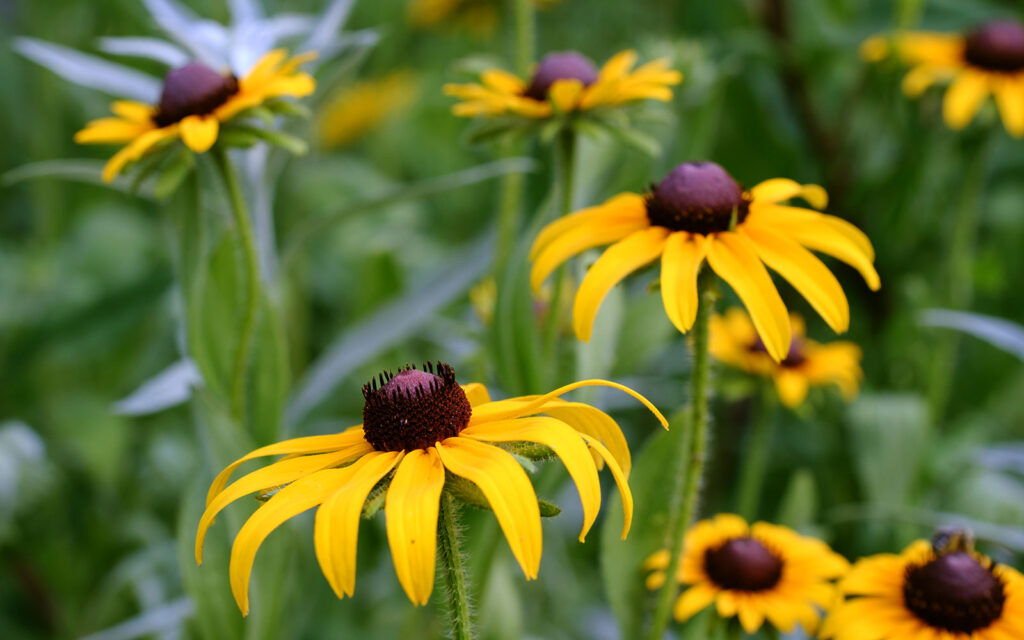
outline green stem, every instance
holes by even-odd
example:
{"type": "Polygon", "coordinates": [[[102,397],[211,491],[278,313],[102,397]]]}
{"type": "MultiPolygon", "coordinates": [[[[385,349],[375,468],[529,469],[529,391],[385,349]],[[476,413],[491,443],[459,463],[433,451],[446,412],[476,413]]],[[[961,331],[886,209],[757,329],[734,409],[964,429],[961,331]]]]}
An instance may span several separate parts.
{"type": "Polygon", "coordinates": [[[529,74],[535,58],[536,36],[536,29],[534,12],[535,8],[535,0],[515,0],[516,63],[517,73],[524,77],[529,74]]]}
{"type": "MultiPolygon", "coordinates": [[[[559,194],[560,206],[555,218],[571,213],[573,205],[575,172],[576,138],[575,132],[570,128],[566,128],[559,134],[555,155],[556,163],[556,187],[559,194]]],[[[544,333],[543,350],[545,361],[552,364],[549,369],[553,374],[557,374],[559,361],[557,351],[559,330],[562,325],[562,299],[565,294],[567,273],[564,267],[560,267],[556,272],[554,280],[554,289],[549,305],[544,333]]]]}
{"type": "Polygon", "coordinates": [[[451,637],[455,640],[470,640],[473,636],[466,576],[466,570],[460,546],[459,535],[459,526],[457,522],[457,506],[453,497],[447,493],[441,496],[438,535],[438,547],[447,597],[448,613],[451,625],[451,637]]]}
{"type": "Polygon", "coordinates": [[[235,172],[225,149],[217,145],[213,151],[213,156],[219,169],[226,188],[232,214],[242,244],[247,282],[247,289],[244,314],[237,351],[234,360],[231,388],[231,406],[233,416],[240,421],[244,419],[246,406],[246,372],[257,320],[261,293],[261,284],[258,260],[249,213],[235,172]]]}
{"type": "Polygon", "coordinates": [[[760,392],[754,404],[755,413],[746,443],[746,450],[742,466],[737,503],[737,512],[748,521],[753,521],[757,516],[761,490],[764,479],[774,422],[770,410],[772,403],[769,386],[762,383],[759,387],[760,392]]]}
{"type": "Polygon", "coordinates": [[[671,516],[672,520],[669,536],[670,561],[666,571],[667,578],[658,595],[651,630],[647,637],[651,640],[661,640],[665,634],[678,588],[677,574],[686,533],[695,515],[703,475],[706,451],[708,424],[708,393],[710,370],[708,346],[709,320],[715,298],[714,277],[709,269],[705,269],[698,277],[699,303],[692,331],[693,347],[693,368],[691,374],[692,393],[690,410],[691,416],[687,428],[691,430],[690,437],[680,439],[679,464],[676,469],[671,516]]]}

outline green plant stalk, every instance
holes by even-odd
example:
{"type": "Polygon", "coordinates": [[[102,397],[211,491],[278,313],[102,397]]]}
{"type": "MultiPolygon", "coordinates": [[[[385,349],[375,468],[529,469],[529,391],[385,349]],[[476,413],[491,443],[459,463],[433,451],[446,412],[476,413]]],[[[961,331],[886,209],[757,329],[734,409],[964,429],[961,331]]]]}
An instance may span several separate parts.
{"type": "Polygon", "coordinates": [[[240,421],[244,421],[246,408],[246,372],[258,315],[261,292],[260,272],[250,217],[236,174],[224,148],[216,145],[213,150],[213,156],[222,176],[229,200],[231,211],[242,245],[247,283],[245,307],[238,347],[234,361],[231,386],[231,408],[233,417],[240,421]]]}
{"type": "Polygon", "coordinates": [[[536,43],[535,0],[515,0],[516,64],[516,70],[523,77],[530,73],[534,60],[536,43]]]}
{"type": "Polygon", "coordinates": [[[710,314],[715,301],[714,276],[710,269],[704,269],[698,276],[698,307],[692,331],[693,345],[693,367],[691,375],[690,438],[680,438],[679,463],[676,468],[668,543],[670,558],[665,574],[667,579],[658,594],[651,629],[648,635],[649,640],[662,640],[667,628],[678,589],[677,574],[686,533],[695,515],[703,475],[707,441],[710,362],[708,347],[710,314]]]}
{"type": "Polygon", "coordinates": [[[768,384],[761,382],[754,408],[755,412],[746,442],[746,453],[742,464],[737,503],[737,512],[748,521],[753,521],[757,516],[762,485],[763,484],[774,423],[771,410],[773,401],[768,384]]]}
{"type": "MultiPolygon", "coordinates": [[[[574,130],[567,127],[558,136],[555,158],[556,170],[556,181],[560,205],[555,217],[557,218],[571,213],[574,199],[575,164],[576,154],[576,135],[574,130]]],[[[556,270],[554,281],[554,288],[546,316],[543,344],[543,352],[551,373],[557,375],[559,329],[562,325],[562,300],[565,294],[567,273],[563,265],[556,270]]]]}
{"type": "Polygon", "coordinates": [[[441,496],[438,535],[438,546],[441,556],[441,562],[447,599],[447,609],[451,626],[451,637],[455,640],[470,640],[473,636],[466,576],[466,568],[460,547],[459,534],[459,526],[457,522],[457,506],[454,498],[446,492],[441,496]]]}

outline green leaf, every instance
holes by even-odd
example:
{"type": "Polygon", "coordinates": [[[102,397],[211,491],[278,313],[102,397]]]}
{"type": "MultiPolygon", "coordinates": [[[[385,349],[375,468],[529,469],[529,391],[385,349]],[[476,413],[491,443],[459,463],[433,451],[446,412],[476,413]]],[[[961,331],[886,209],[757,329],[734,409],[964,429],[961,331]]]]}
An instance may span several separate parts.
{"type": "Polygon", "coordinates": [[[168,199],[182,184],[194,165],[194,157],[191,151],[183,146],[162,170],[153,189],[153,195],[160,200],[168,199]]]}
{"type": "Polygon", "coordinates": [[[234,125],[230,127],[225,127],[225,133],[230,132],[236,132],[254,137],[270,144],[284,149],[296,155],[304,155],[308,150],[308,144],[302,139],[282,131],[258,127],[243,125],[234,125]]]}
{"type": "Polygon", "coordinates": [[[281,438],[281,427],[291,379],[288,350],[280,315],[268,299],[264,298],[247,370],[247,383],[249,387],[247,412],[249,424],[258,445],[269,444],[281,438]]]}
{"type": "Polygon", "coordinates": [[[655,433],[635,458],[629,484],[634,498],[634,512],[630,535],[626,540],[621,540],[622,504],[617,494],[611,498],[602,524],[600,556],[601,571],[606,594],[620,625],[622,638],[641,638],[647,602],[654,596],[645,589],[642,565],[649,555],[667,546],[668,527],[670,521],[668,492],[675,475],[686,462],[678,457],[688,432],[689,410],[684,408],[671,417],[669,430],[655,433]]]}
{"type": "Polygon", "coordinates": [[[848,416],[852,454],[860,482],[868,501],[888,505],[908,505],[912,485],[917,475],[923,451],[921,443],[926,441],[928,429],[928,413],[926,403],[920,396],[909,394],[863,394],[849,407],[848,416]]]}
{"type": "Polygon", "coordinates": [[[817,488],[813,473],[808,469],[798,469],[792,475],[779,507],[778,512],[774,521],[778,524],[807,533],[816,520],[817,506],[817,488]]]}
{"type": "Polygon", "coordinates": [[[236,233],[227,228],[197,274],[187,300],[188,337],[189,351],[203,375],[204,380],[211,391],[227,401],[234,355],[237,348],[242,306],[239,295],[245,290],[237,259],[236,233]]]}
{"type": "MultiPolygon", "coordinates": [[[[105,162],[98,160],[71,159],[50,160],[24,164],[8,171],[0,176],[0,186],[9,187],[24,181],[42,178],[57,178],[72,181],[108,187],[122,192],[129,193],[131,189],[132,180],[122,174],[110,183],[102,182],[101,175],[105,162]]],[[[145,192],[137,194],[143,197],[147,196],[145,192]]]]}

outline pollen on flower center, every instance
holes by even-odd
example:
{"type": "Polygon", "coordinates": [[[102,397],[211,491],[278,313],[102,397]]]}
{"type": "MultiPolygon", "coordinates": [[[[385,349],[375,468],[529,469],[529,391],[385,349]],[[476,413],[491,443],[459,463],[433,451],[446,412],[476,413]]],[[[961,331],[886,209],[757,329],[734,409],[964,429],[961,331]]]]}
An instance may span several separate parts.
{"type": "Polygon", "coordinates": [[[378,451],[406,451],[431,447],[437,442],[457,435],[468,424],[471,414],[470,404],[464,392],[455,380],[454,372],[448,364],[440,363],[426,363],[423,371],[409,367],[396,374],[385,372],[363,386],[364,403],[363,414],[364,438],[378,451]]]}
{"type": "Polygon", "coordinates": [[[994,71],[1012,72],[1024,70],[1024,25],[1015,21],[1004,20],[989,22],[979,27],[967,35],[964,55],[967,62],[974,66],[994,71]]]}
{"type": "Polygon", "coordinates": [[[934,628],[944,629],[954,633],[970,633],[988,626],[1000,617],[1006,598],[1004,586],[1001,580],[969,553],[962,551],[943,554],[923,565],[908,567],[904,579],[903,592],[907,608],[919,618],[934,628]]]}
{"type": "Polygon", "coordinates": [[[584,86],[588,86],[594,83],[598,77],[598,70],[592,62],[582,55],[573,51],[548,54],[544,57],[538,65],[526,90],[523,95],[536,100],[546,100],[550,88],[557,80],[574,79],[581,81],[584,86]]]}
{"type": "Polygon", "coordinates": [[[705,571],[714,583],[723,589],[745,591],[760,591],[770,589],[778,583],[782,573],[782,563],[778,557],[758,540],[750,537],[732,539],[717,548],[707,549],[704,559],[705,571]]]}
{"type": "Polygon", "coordinates": [[[158,107],[153,119],[157,126],[164,127],[179,121],[190,115],[202,115],[210,113],[223,104],[234,94],[238,92],[238,81],[233,75],[223,75],[200,63],[193,62],[185,66],[171,70],[166,74],[158,107]]]}
{"type": "Polygon", "coordinates": [[[665,227],[672,230],[704,234],[727,231],[745,220],[749,211],[749,200],[732,176],[719,165],[712,162],[691,162],[678,165],[660,182],[654,186],[646,201],[648,219],[652,225],[665,227]]]}

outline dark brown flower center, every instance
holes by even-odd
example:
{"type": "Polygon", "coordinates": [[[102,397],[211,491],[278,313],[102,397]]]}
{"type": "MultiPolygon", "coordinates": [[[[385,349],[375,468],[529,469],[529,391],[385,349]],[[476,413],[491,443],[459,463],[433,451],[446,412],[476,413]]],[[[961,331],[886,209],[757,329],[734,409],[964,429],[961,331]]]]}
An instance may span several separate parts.
{"type": "MultiPolygon", "coordinates": [[[[795,336],[791,341],[790,347],[785,358],[779,364],[784,367],[791,368],[796,368],[803,364],[806,360],[803,341],[795,336]]],[[[759,353],[768,353],[767,349],[759,335],[754,340],[748,347],[748,351],[759,353]]]]}
{"type": "Polygon", "coordinates": [[[727,231],[735,225],[744,221],[749,213],[749,200],[735,180],[718,164],[711,162],[690,162],[678,165],[658,184],[654,186],[646,201],[647,214],[651,225],[666,227],[670,230],[704,234],[727,231]]]}
{"type": "Polygon", "coordinates": [[[378,451],[406,451],[431,447],[437,442],[457,435],[468,424],[471,414],[470,404],[463,390],[455,380],[454,372],[447,363],[425,364],[423,371],[408,367],[397,374],[386,372],[363,386],[364,403],[363,414],[364,438],[378,451]]]}
{"type": "Polygon", "coordinates": [[[598,79],[598,71],[592,62],[582,55],[573,51],[548,54],[544,57],[538,65],[526,90],[523,95],[536,100],[546,100],[551,87],[557,80],[568,79],[578,79],[585,87],[592,84],[598,79]]]}
{"type": "Polygon", "coordinates": [[[750,537],[732,539],[717,548],[706,550],[704,561],[705,572],[715,584],[723,589],[745,591],[762,591],[774,587],[781,577],[783,566],[781,560],[761,542],[750,537]]]}
{"type": "Polygon", "coordinates": [[[1000,20],[986,23],[966,35],[965,60],[973,66],[993,71],[1011,72],[1024,71],[1024,24],[1008,20],[1000,20]]]}
{"type": "Polygon", "coordinates": [[[917,617],[932,627],[952,632],[969,633],[985,628],[1001,616],[1006,597],[1003,583],[992,571],[990,566],[985,566],[969,553],[962,550],[939,556],[923,565],[907,567],[903,589],[906,607],[917,617]]]}
{"type": "Polygon", "coordinates": [[[164,127],[179,121],[190,115],[203,115],[211,113],[238,91],[238,80],[232,75],[223,75],[196,61],[183,67],[171,70],[166,74],[157,111],[153,119],[157,126],[164,127]]]}

